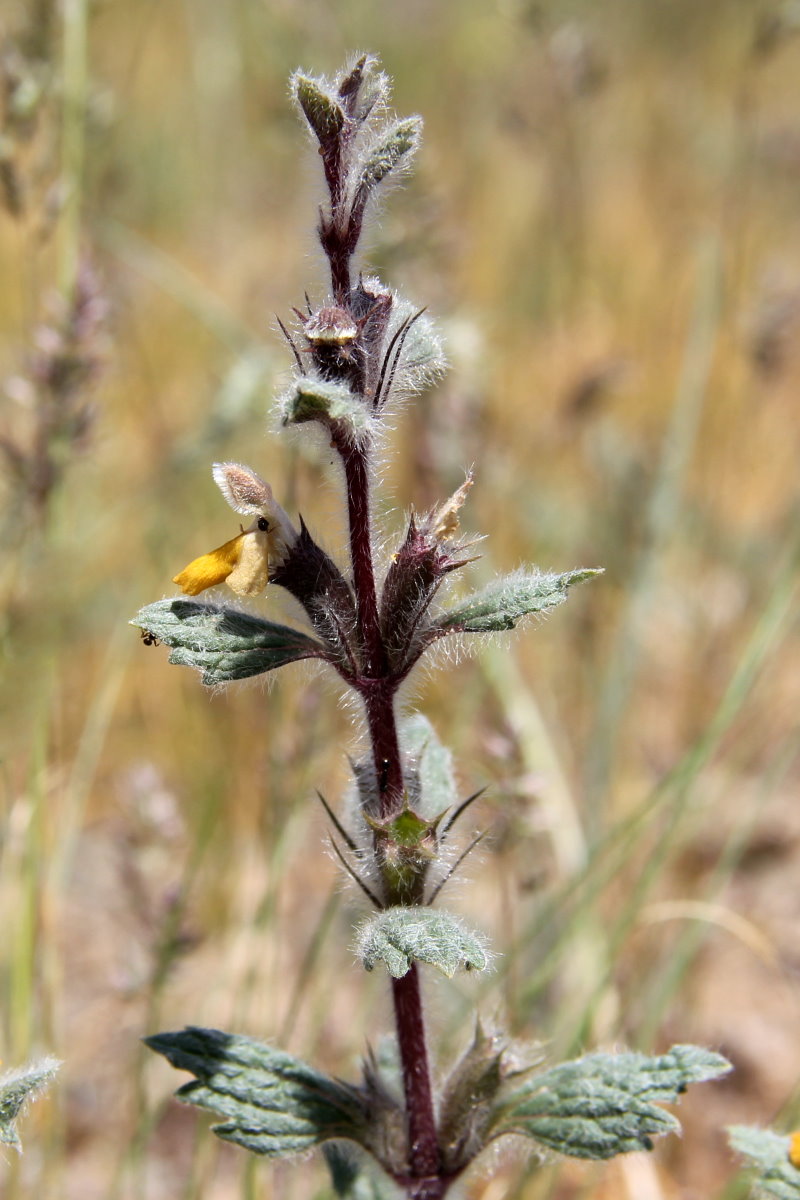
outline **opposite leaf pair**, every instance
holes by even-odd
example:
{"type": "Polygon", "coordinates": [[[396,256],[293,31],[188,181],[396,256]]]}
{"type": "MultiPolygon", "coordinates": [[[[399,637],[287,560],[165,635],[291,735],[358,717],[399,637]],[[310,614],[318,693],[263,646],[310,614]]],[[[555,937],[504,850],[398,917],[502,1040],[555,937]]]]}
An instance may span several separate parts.
{"type": "MultiPolygon", "coordinates": [[[[478,1028],[472,1044],[445,1080],[441,1102],[440,1153],[443,1173],[456,1179],[483,1149],[501,1136],[523,1136],[552,1151],[574,1157],[600,1160],[633,1150],[652,1149],[652,1137],[680,1130],[675,1118],[658,1105],[674,1103],[690,1084],[718,1078],[731,1069],[725,1058],[694,1046],[674,1046],[668,1053],[652,1057],[635,1053],[595,1054],[548,1069],[516,1061],[503,1040],[478,1028]]],[[[271,1158],[293,1156],[326,1141],[343,1139],[360,1145],[399,1183],[408,1169],[404,1124],[396,1093],[396,1063],[367,1058],[361,1087],[335,1080],[298,1059],[254,1039],[195,1027],[146,1038],[147,1045],[196,1078],[178,1091],[178,1098],[203,1107],[226,1120],[214,1129],[219,1137],[271,1158]]]]}

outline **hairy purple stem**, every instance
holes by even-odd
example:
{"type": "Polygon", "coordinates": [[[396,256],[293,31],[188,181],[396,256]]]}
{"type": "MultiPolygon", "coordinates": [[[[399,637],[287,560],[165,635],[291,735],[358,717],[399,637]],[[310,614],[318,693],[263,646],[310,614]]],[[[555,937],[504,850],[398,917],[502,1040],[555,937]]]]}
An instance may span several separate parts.
{"type": "Polygon", "coordinates": [[[357,604],[358,638],[363,654],[362,672],[372,681],[386,675],[386,657],[380,629],[372,550],[369,486],[369,472],[367,452],[363,447],[348,444],[337,446],[343,460],[346,482],[353,581],[357,604]]]}
{"type": "MultiPolygon", "coordinates": [[[[368,451],[364,447],[340,446],[347,483],[351,557],[358,616],[359,638],[363,660],[363,674],[357,685],[364,699],[375,768],[381,797],[381,817],[389,817],[401,807],[404,791],[402,761],[393,702],[397,684],[389,675],[387,659],[380,627],[371,540],[368,451]]],[[[437,1200],[445,1194],[448,1182],[440,1177],[440,1159],[418,971],[415,963],[402,979],[393,979],[393,994],[398,1045],[402,1064],[408,1130],[410,1178],[405,1182],[410,1200],[437,1200]]]]}
{"type": "Polygon", "coordinates": [[[342,237],[335,225],[335,215],[330,221],[322,217],[319,228],[319,238],[330,265],[332,288],[334,299],[338,304],[346,305],[350,294],[351,286],[350,265],[353,249],[346,238],[342,237]]]}
{"type": "MultiPolygon", "coordinates": [[[[351,561],[357,616],[357,638],[360,662],[353,683],[364,699],[375,772],[380,796],[380,816],[385,820],[401,810],[404,798],[403,766],[393,702],[399,681],[392,676],[380,624],[371,536],[369,447],[355,444],[333,431],[333,440],[343,464],[346,480],[351,561]]],[[[393,994],[399,1051],[402,1063],[408,1135],[409,1176],[402,1180],[410,1200],[441,1200],[451,1181],[442,1176],[418,969],[415,963],[403,979],[393,979],[393,994]]],[[[334,302],[349,309],[351,301],[351,260],[361,232],[366,196],[357,199],[346,212],[345,174],[350,126],[346,126],[336,146],[328,149],[324,165],[331,201],[330,216],[320,215],[319,238],[330,268],[334,302]]],[[[363,61],[340,88],[340,99],[352,119],[363,65],[363,61]]]]}
{"type": "Polygon", "coordinates": [[[437,1134],[425,1035],[422,1001],[418,968],[415,962],[404,977],[392,980],[397,1035],[402,1065],[408,1122],[409,1152],[412,1179],[408,1183],[408,1194],[415,1200],[431,1200],[445,1194],[448,1182],[441,1177],[437,1134]]]}
{"type": "Polygon", "coordinates": [[[404,785],[401,759],[394,708],[395,684],[380,680],[376,681],[362,680],[360,689],[365,702],[373,759],[380,798],[380,816],[385,819],[402,809],[404,785]]]}

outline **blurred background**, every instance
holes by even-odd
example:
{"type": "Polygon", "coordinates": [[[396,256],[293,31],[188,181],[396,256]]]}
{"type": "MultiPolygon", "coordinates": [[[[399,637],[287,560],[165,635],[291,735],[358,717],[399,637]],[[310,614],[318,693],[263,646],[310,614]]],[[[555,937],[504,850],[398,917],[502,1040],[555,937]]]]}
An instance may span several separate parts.
{"type": "MultiPolygon", "coordinates": [[[[385,979],[364,975],[350,949],[362,902],[338,878],[314,788],[339,807],[357,737],[332,681],[305,668],[213,695],[127,624],[141,605],[173,593],[172,574],[237,530],[209,475],[212,460],[245,460],[333,553],[342,555],[341,499],[324,450],[288,440],[276,428],[273,401],[292,365],[274,318],[326,290],[313,224],[322,195],[317,160],[287,97],[291,70],[334,73],[353,50],[376,52],[394,80],[397,112],[423,114],[427,133],[415,173],[371,224],[364,264],[439,319],[452,369],[440,386],[398,414],[377,517],[389,550],[407,509],[443,499],[475,465],[465,528],[488,535],[473,580],[532,561],[545,568],[606,567],[550,618],[416,677],[409,692],[454,752],[461,792],[487,787],[473,820],[491,834],[446,899],[491,937],[498,958],[486,979],[426,979],[431,1031],[443,1067],[471,1038],[473,1007],[558,1057],[615,1045],[652,1051],[693,1040],[723,1051],[737,1068],[726,1082],[694,1088],[681,1107],[685,1136],[605,1166],[535,1163],[502,1146],[463,1182],[469,1200],[593,1197],[700,1200],[746,1196],[723,1131],[730,1122],[797,1125],[800,1074],[798,729],[800,662],[796,613],[800,346],[800,5],[756,0],[407,0],[403,6],[359,0],[96,0],[6,0],[0,18],[0,381],[2,748],[0,802],[0,1057],[5,1068],[50,1051],[65,1061],[55,1088],[24,1119],[25,1156],[0,1160],[2,1196],[74,1200],[293,1200],[330,1194],[320,1160],[275,1167],[218,1142],[204,1118],[168,1099],[181,1077],[139,1045],[142,1034],[195,1022],[265,1037],[345,1078],[391,1020],[385,979]]],[[[282,620],[288,609],[271,593],[256,607],[282,620]]]]}

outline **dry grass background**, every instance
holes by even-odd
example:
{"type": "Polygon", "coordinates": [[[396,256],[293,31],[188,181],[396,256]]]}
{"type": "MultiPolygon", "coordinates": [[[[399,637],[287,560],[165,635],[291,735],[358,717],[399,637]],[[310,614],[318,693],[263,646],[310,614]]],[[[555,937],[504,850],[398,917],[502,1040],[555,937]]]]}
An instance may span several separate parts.
{"type": "MultiPolygon", "coordinates": [[[[692,1039],[723,1050],[738,1068],[728,1083],[698,1088],[682,1105],[685,1137],[597,1170],[572,1163],[531,1173],[507,1150],[464,1183],[469,1198],[622,1197],[639,1200],[744,1196],[722,1134],[725,1123],[797,1121],[800,812],[796,801],[800,659],[795,615],[800,301],[800,38],[791,37],[792,7],[740,0],[542,0],[407,0],[406,4],[285,0],[100,0],[90,7],[80,247],[92,260],[111,310],[90,429],[57,445],[65,473],[38,518],[9,474],[3,489],[0,1056],[10,1066],[46,1049],[65,1060],[57,1088],[24,1121],[25,1157],[0,1162],[2,1196],[73,1200],[291,1200],[328,1193],[318,1164],[274,1168],[217,1143],[194,1114],[166,1100],[179,1077],[139,1047],[140,1035],[189,1021],[254,1033],[345,1075],[390,1018],[383,982],[356,969],[349,947],[359,899],[338,886],[313,788],[339,799],[354,734],[330,682],[305,670],[284,670],[269,689],[244,685],[213,696],[125,624],[141,605],[171,592],[170,577],[191,557],[231,536],[231,520],[209,477],[212,459],[247,460],[334,550],[342,539],[326,456],[292,446],[268,424],[271,398],[290,364],[272,317],[324,287],[311,229],[319,194],[315,161],[287,101],[287,76],[295,66],[332,72],[354,48],[376,51],[395,80],[396,110],[423,114],[427,134],[415,176],[371,228],[369,263],[441,320],[453,369],[441,386],[398,417],[381,527],[391,537],[403,509],[447,494],[474,462],[477,476],[465,524],[489,535],[478,574],[531,561],[553,568],[603,564],[607,571],[548,621],[416,681],[413,698],[455,752],[463,790],[489,784],[481,815],[493,838],[449,900],[487,931],[501,955],[489,980],[427,983],[432,1029],[451,1054],[468,1035],[471,1005],[564,1054],[601,1044],[654,1048],[692,1039]]],[[[79,243],[60,167],[64,69],[80,92],[80,56],[49,0],[9,0],[0,19],[6,53],[37,41],[55,83],[37,118],[5,131],[3,181],[23,188],[21,211],[0,213],[0,376],[11,381],[0,430],[25,447],[37,415],[24,381],[34,332],[79,243]]]]}

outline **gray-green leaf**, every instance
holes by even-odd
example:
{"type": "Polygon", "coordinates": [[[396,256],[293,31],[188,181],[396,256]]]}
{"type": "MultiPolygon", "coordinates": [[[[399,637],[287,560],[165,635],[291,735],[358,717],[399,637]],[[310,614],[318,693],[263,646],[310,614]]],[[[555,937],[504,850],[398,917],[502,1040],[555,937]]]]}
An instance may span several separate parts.
{"type": "Polygon", "coordinates": [[[239,610],[183,599],[165,599],[144,607],[130,623],[173,648],[168,661],[201,670],[203,683],[210,686],[261,674],[292,662],[314,657],[325,658],[327,653],[322,645],[298,630],[253,616],[239,610]]]}
{"type": "Polygon", "coordinates": [[[586,1159],[606,1159],[621,1153],[652,1148],[652,1137],[680,1130],[679,1123],[673,1115],[655,1106],[659,1103],[674,1103],[690,1083],[715,1079],[732,1069],[724,1057],[696,1046],[677,1045],[664,1055],[652,1057],[637,1053],[608,1054],[599,1052],[535,1075],[505,1094],[496,1108],[497,1117],[492,1136],[508,1133],[522,1134],[559,1153],[586,1159]]]}
{"type": "Polygon", "coordinates": [[[4,1072],[0,1077],[0,1143],[21,1150],[21,1144],[16,1128],[16,1122],[25,1106],[46,1088],[56,1073],[60,1064],[55,1058],[47,1057],[22,1067],[4,1072]]]}
{"type": "Polygon", "coordinates": [[[145,1039],[147,1046],[166,1057],[173,1066],[196,1075],[196,1080],[181,1087],[175,1096],[225,1118],[225,1123],[212,1128],[221,1139],[235,1143],[253,1152],[273,1158],[297,1155],[329,1139],[347,1139],[363,1144],[366,1137],[367,1115],[360,1092],[323,1074],[297,1058],[250,1038],[197,1027],[188,1027],[182,1031],[162,1033],[145,1039]]]}
{"type": "Polygon", "coordinates": [[[402,720],[400,732],[402,749],[411,761],[406,770],[410,805],[423,817],[430,820],[456,803],[457,797],[451,752],[442,745],[429,719],[423,713],[415,713],[402,720]]]}
{"type": "Polygon", "coordinates": [[[792,1140],[789,1135],[780,1135],[772,1131],[744,1126],[733,1126],[728,1129],[729,1141],[734,1150],[761,1170],[754,1181],[755,1195],[783,1200],[800,1200],[800,1169],[792,1164],[789,1155],[792,1140]]]}
{"type": "Polygon", "coordinates": [[[331,381],[321,380],[311,376],[302,376],[295,380],[290,390],[280,402],[283,424],[298,424],[316,420],[328,425],[334,423],[345,428],[351,440],[357,443],[370,428],[370,415],[362,399],[352,393],[346,385],[331,381]]]}
{"type": "Polygon", "coordinates": [[[415,960],[436,966],[450,979],[459,968],[484,970],[488,960],[482,939],[466,928],[459,918],[442,911],[420,906],[398,906],[383,910],[362,925],[358,935],[357,948],[366,970],[372,970],[378,961],[383,961],[392,977],[401,978],[406,974],[415,960]]]}
{"type": "Polygon", "coordinates": [[[397,1187],[383,1172],[379,1173],[369,1160],[364,1161],[363,1156],[357,1157],[350,1148],[336,1142],[329,1142],[322,1149],[328,1166],[335,1195],[343,1200],[400,1200],[401,1193],[397,1187]]]}
{"type": "Polygon", "coordinates": [[[323,146],[339,135],[345,123],[345,115],[340,103],[323,88],[318,80],[298,72],[292,78],[291,83],[294,94],[301,109],[315,135],[323,146]]]}
{"type": "Polygon", "coordinates": [[[512,629],[522,617],[531,614],[545,615],[566,599],[570,587],[602,573],[602,569],[578,569],[561,574],[545,573],[536,570],[518,572],[495,580],[482,590],[471,595],[455,608],[440,615],[434,623],[434,628],[446,633],[453,632],[488,633],[512,629]]]}
{"type": "Polygon", "coordinates": [[[394,122],[368,150],[361,172],[359,183],[359,190],[364,196],[385,178],[404,158],[408,160],[419,144],[422,130],[422,120],[418,117],[411,117],[394,122]]]}

